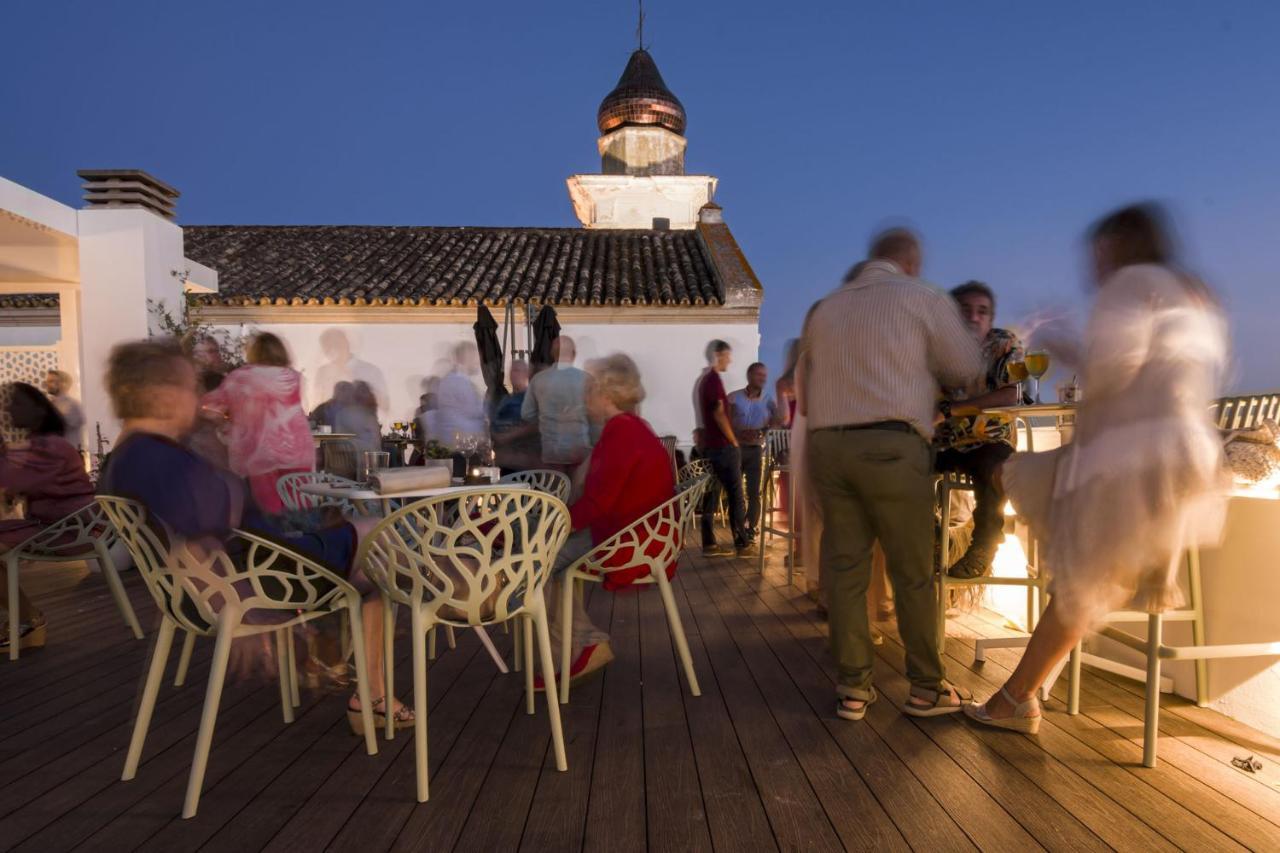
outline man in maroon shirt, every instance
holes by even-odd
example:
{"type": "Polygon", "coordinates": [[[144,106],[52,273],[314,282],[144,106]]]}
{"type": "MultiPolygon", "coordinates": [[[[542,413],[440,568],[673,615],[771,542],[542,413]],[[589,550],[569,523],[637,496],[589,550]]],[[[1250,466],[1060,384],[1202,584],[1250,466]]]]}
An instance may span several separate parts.
{"type": "Polygon", "coordinates": [[[728,343],[722,340],[713,340],[708,345],[706,354],[709,366],[698,383],[695,396],[699,428],[703,430],[701,451],[714,469],[715,477],[706,496],[701,519],[701,531],[704,553],[710,556],[725,555],[733,552],[717,543],[713,527],[714,510],[718,505],[722,488],[729,498],[730,526],[738,556],[748,556],[753,552],[745,528],[745,507],[739,444],[731,424],[726,392],[720,376],[731,363],[732,351],[728,343]]]}

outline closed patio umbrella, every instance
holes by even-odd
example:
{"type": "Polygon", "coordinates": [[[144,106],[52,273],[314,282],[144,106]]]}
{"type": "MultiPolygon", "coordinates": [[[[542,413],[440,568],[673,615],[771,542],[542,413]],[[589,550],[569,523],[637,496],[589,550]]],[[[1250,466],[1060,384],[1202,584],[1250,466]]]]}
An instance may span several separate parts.
{"type": "Polygon", "coordinates": [[[481,364],[482,375],[486,386],[488,399],[495,403],[501,400],[505,394],[503,352],[497,333],[497,323],[489,309],[481,303],[477,312],[477,320],[473,326],[481,364]]]}
{"type": "Polygon", "coordinates": [[[561,327],[558,321],[555,310],[549,305],[543,305],[533,324],[534,338],[533,348],[530,356],[531,366],[535,372],[553,364],[552,343],[560,335],[561,327]]]}

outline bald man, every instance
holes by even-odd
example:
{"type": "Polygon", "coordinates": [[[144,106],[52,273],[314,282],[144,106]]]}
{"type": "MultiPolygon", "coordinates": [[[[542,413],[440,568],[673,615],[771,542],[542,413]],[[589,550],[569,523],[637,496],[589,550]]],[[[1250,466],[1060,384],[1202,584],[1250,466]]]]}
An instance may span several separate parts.
{"type": "Polygon", "coordinates": [[[557,361],[552,368],[543,370],[532,378],[521,409],[521,417],[528,422],[537,422],[541,437],[543,466],[570,474],[591,453],[590,429],[585,402],[588,373],[574,366],[576,347],[571,337],[561,335],[552,343],[552,355],[557,361]]]}

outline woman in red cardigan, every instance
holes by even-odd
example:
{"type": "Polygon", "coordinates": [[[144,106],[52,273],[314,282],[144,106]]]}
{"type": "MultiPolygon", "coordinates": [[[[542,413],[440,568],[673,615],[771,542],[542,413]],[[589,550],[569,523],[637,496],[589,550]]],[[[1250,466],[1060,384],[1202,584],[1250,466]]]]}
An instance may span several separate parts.
{"type": "MultiPolygon", "coordinates": [[[[624,354],[614,354],[592,362],[588,368],[592,378],[585,397],[592,422],[604,424],[601,435],[592,452],[582,494],[570,507],[573,531],[560,551],[547,592],[553,648],[560,648],[559,576],[574,562],[597,545],[674,496],[675,483],[669,456],[650,425],[634,412],[646,395],[635,362],[624,354]]],[[[575,597],[570,678],[572,682],[607,665],[613,658],[607,633],[591,623],[581,601],[575,597]]],[[[610,574],[604,587],[614,589],[632,582],[626,571],[610,574]]]]}

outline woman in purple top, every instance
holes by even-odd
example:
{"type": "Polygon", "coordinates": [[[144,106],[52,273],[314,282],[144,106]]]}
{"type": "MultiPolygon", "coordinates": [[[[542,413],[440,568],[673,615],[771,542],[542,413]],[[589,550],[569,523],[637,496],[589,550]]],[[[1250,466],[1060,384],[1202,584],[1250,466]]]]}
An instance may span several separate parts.
{"type": "MultiPolygon", "coordinates": [[[[66,423],[53,404],[34,386],[24,383],[14,383],[9,386],[8,414],[15,429],[29,433],[27,440],[6,446],[0,441],[0,488],[10,497],[24,497],[26,502],[26,518],[0,521],[0,551],[8,552],[44,528],[81,509],[93,501],[93,489],[80,454],[65,438],[66,423]]],[[[20,620],[19,649],[44,646],[46,627],[45,617],[19,589],[16,619],[20,620]]],[[[15,618],[9,602],[6,575],[0,585],[0,605],[15,618]]],[[[0,634],[0,649],[7,650],[9,634],[7,625],[0,634]]]]}

